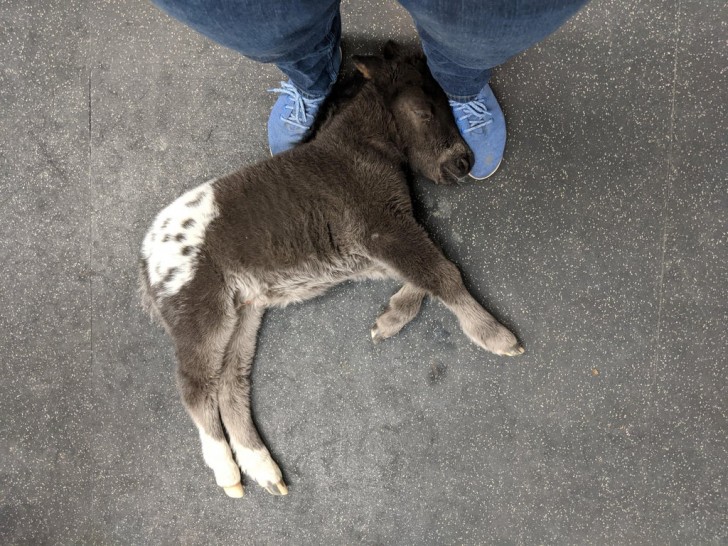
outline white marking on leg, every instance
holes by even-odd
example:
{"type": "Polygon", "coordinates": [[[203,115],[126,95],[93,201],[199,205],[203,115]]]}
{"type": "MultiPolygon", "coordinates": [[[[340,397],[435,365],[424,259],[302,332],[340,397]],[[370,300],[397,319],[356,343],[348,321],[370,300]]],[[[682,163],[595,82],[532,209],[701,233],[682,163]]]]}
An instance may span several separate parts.
{"type": "Polygon", "coordinates": [[[278,483],[282,478],[281,471],[266,449],[250,449],[242,446],[234,442],[231,442],[238,464],[245,474],[249,476],[262,486],[278,483]]]}
{"type": "Polygon", "coordinates": [[[226,441],[213,438],[200,428],[199,433],[202,446],[203,456],[206,463],[214,472],[217,485],[221,487],[229,487],[240,482],[240,471],[238,466],[235,462],[230,447],[226,441]]]}
{"type": "Polygon", "coordinates": [[[200,246],[204,243],[206,228],[219,214],[211,180],[189,191],[178,198],[160,212],[153,223],[144,240],[142,248],[142,255],[147,260],[150,285],[159,287],[156,295],[163,297],[174,295],[188,282],[193,278],[200,246]]]}

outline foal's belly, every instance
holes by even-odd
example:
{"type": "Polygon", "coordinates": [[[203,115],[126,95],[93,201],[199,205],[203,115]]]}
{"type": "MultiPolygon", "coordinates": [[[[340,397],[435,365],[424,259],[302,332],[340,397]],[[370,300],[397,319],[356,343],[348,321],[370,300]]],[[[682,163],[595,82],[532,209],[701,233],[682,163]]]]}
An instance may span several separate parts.
{"type": "Polygon", "coordinates": [[[328,289],[347,280],[359,280],[375,278],[386,278],[392,276],[385,268],[368,260],[357,259],[343,263],[325,264],[316,264],[312,266],[299,268],[294,271],[277,271],[262,275],[254,275],[242,273],[235,276],[235,288],[238,299],[244,303],[261,307],[282,307],[321,295],[328,289]]]}

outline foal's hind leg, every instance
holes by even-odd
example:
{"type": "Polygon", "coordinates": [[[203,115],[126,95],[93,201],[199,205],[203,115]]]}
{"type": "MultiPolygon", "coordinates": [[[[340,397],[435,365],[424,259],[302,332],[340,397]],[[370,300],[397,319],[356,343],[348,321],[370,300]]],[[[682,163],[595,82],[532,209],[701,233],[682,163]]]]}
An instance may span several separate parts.
{"type": "Polygon", "coordinates": [[[219,377],[222,367],[224,350],[235,326],[235,317],[222,310],[207,309],[203,310],[197,309],[198,313],[187,315],[176,322],[171,331],[176,343],[178,362],[177,378],[182,400],[189,414],[198,428],[205,462],[213,470],[217,484],[231,497],[242,497],[244,492],[240,480],[240,472],[225,436],[219,410],[219,377]]]}
{"type": "Polygon", "coordinates": [[[418,314],[423,300],[427,293],[426,291],[410,283],[405,283],[400,290],[391,297],[388,306],[378,318],[375,324],[371,330],[371,336],[374,342],[376,343],[393,336],[397,333],[418,314]]]}
{"type": "Polygon", "coordinates": [[[219,393],[220,413],[238,463],[243,471],[273,495],[286,495],[288,491],[279,469],[259,435],[252,419],[250,394],[251,384],[250,378],[255,351],[257,333],[265,310],[244,304],[240,309],[238,323],[226,351],[224,370],[222,375],[219,393]]]}
{"type": "Polygon", "coordinates": [[[186,378],[180,378],[180,388],[183,392],[188,390],[191,394],[183,394],[183,399],[186,409],[198,428],[204,459],[207,465],[213,470],[217,484],[222,487],[227,495],[233,497],[242,497],[244,493],[240,480],[240,471],[234,460],[230,447],[225,438],[219,415],[215,394],[202,388],[186,378]]]}

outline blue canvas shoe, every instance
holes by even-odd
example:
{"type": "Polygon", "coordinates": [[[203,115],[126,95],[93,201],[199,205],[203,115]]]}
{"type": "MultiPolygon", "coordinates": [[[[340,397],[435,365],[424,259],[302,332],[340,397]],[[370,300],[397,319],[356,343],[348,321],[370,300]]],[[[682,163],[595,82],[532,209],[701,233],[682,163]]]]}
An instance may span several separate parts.
{"type": "Polygon", "coordinates": [[[281,83],[281,87],[269,90],[281,94],[272,109],[268,122],[268,131],[269,147],[271,155],[278,154],[291,148],[300,142],[312,124],[317,113],[326,96],[310,98],[303,96],[296,86],[289,81],[281,83]]]}
{"type": "Polygon", "coordinates": [[[483,180],[495,173],[501,162],[506,144],[506,128],[504,116],[498,103],[489,85],[486,85],[474,100],[465,103],[450,100],[451,107],[461,134],[474,153],[475,161],[469,175],[476,180],[483,180]]]}

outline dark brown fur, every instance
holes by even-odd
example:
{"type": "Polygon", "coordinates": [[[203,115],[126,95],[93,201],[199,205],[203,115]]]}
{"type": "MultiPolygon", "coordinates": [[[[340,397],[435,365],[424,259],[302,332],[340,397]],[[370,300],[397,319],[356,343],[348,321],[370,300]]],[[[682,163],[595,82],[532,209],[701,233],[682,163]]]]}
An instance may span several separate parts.
{"type": "MultiPolygon", "coordinates": [[[[445,96],[432,79],[422,57],[404,57],[390,44],[385,51],[385,58],[369,57],[355,59],[359,69],[368,79],[354,95],[335,107],[334,114],[319,120],[316,136],[296,148],[218,179],[213,185],[219,215],[208,225],[199,249],[180,242],[181,253],[186,256],[198,251],[193,278],[172,295],[161,296],[161,291],[177,272],[170,270],[156,286],[150,285],[147,262],[142,262],[142,289],[146,306],[159,317],[176,345],[180,391],[187,410],[200,429],[211,438],[205,458],[220,460],[211,465],[221,486],[234,486],[235,470],[229,465],[225,431],[242,467],[272,493],[286,493],[278,468],[267,453],[250,417],[250,372],[255,349],[255,336],[266,307],[304,300],[347,278],[397,277],[405,283],[371,330],[375,343],[393,335],[415,316],[425,295],[437,297],[457,315],[466,334],[481,347],[498,354],[515,355],[524,351],[514,336],[481,307],[464,288],[458,269],[442,255],[413,217],[406,172],[409,168],[440,183],[452,183],[468,172],[473,157],[457,130],[445,96]],[[262,452],[260,464],[243,459],[262,452]]],[[[205,197],[201,194],[186,204],[196,207],[205,197]]],[[[194,218],[183,220],[182,227],[194,226],[194,218]]],[[[176,236],[176,241],[185,241],[184,233],[176,236]]]]}

